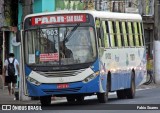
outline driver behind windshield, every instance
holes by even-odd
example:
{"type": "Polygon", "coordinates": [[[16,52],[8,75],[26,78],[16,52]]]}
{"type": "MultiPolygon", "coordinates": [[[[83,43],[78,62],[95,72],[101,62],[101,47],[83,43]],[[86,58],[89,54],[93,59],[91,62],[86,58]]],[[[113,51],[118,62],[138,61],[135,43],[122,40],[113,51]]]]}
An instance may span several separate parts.
{"type": "Polygon", "coordinates": [[[60,42],[60,57],[63,58],[73,58],[73,54],[71,50],[67,48],[64,42],[62,42],[64,41],[60,42]]]}

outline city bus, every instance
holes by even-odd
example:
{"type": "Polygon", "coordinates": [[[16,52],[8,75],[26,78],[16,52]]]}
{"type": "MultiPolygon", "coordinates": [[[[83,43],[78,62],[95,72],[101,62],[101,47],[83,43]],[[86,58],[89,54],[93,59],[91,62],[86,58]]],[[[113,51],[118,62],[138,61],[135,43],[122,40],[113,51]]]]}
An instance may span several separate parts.
{"type": "Polygon", "coordinates": [[[142,17],[138,14],[117,13],[100,11],[58,11],[54,12],[31,14],[26,16],[23,23],[23,28],[21,31],[21,47],[22,71],[25,94],[31,97],[39,97],[42,105],[47,105],[51,104],[51,96],[60,97],[66,97],[67,101],[70,102],[84,101],[85,96],[97,95],[97,99],[101,104],[107,102],[109,92],[117,92],[117,98],[122,99],[127,98],[131,99],[135,97],[136,87],[144,83],[146,79],[146,52],[143,32],[142,17]]]}

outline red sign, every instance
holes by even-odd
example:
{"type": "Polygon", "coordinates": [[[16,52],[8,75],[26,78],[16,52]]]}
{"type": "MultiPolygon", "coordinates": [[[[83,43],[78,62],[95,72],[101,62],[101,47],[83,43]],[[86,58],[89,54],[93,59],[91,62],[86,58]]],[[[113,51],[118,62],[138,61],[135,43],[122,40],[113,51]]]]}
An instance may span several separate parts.
{"type": "Polygon", "coordinates": [[[59,89],[68,88],[69,86],[69,84],[58,84],[57,87],[59,89]]]}
{"type": "Polygon", "coordinates": [[[44,16],[32,17],[31,19],[33,27],[35,25],[52,24],[57,24],[72,23],[77,23],[86,22],[86,15],[84,14],[69,14],[67,15],[54,15],[44,16]]]}
{"type": "Polygon", "coordinates": [[[49,61],[58,61],[59,60],[59,56],[58,53],[49,53],[47,54],[40,54],[40,61],[44,62],[49,61]]]}

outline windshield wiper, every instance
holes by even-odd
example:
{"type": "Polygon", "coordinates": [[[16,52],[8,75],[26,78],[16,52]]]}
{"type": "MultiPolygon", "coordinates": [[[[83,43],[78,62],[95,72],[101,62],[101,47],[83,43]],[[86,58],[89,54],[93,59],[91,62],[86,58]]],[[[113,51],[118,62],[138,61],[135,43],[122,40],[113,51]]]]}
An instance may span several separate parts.
{"type": "MultiPolygon", "coordinates": [[[[65,37],[63,41],[66,42],[68,42],[70,37],[72,36],[74,32],[80,25],[81,24],[76,24],[78,25],[74,26],[70,33],[65,37]]],[[[67,34],[67,33],[66,32],[66,34],[67,34]]]]}

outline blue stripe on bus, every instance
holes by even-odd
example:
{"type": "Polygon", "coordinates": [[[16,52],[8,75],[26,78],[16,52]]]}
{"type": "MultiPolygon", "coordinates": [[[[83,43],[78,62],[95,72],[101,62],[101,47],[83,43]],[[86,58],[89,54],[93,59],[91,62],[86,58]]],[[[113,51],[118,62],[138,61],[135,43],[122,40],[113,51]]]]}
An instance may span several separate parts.
{"type": "Polygon", "coordinates": [[[32,70],[27,66],[25,64],[25,72],[26,76],[30,76],[28,75],[30,74],[32,70]]]}
{"type": "Polygon", "coordinates": [[[91,67],[91,69],[95,72],[99,71],[99,60],[97,59],[91,67]]]}
{"type": "Polygon", "coordinates": [[[98,75],[95,79],[87,83],[86,83],[81,82],[69,83],[69,88],[59,89],[57,89],[57,84],[42,84],[38,86],[35,85],[30,83],[27,80],[27,84],[29,96],[42,96],[49,95],[64,94],[79,94],[84,93],[82,94],[92,93],[99,92],[99,77],[98,75]]]}

